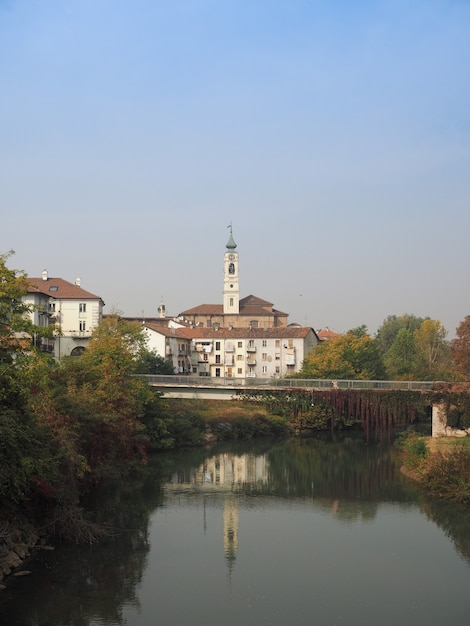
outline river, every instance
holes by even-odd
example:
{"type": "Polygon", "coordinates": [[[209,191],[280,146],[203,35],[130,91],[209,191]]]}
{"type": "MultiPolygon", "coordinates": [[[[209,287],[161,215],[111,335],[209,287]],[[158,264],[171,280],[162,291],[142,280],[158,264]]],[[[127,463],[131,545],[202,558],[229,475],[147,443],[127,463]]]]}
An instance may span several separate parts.
{"type": "Polygon", "coordinates": [[[54,551],[39,550],[28,568],[32,574],[8,580],[7,589],[0,593],[0,624],[7,626],[86,626],[283,625],[390,625],[463,626],[468,623],[470,607],[470,508],[432,501],[400,473],[397,452],[386,443],[365,445],[361,437],[338,440],[314,439],[234,443],[209,450],[196,450],[155,456],[142,477],[95,495],[94,508],[99,519],[110,521],[120,532],[113,538],[95,546],[57,546],[54,551]]]}

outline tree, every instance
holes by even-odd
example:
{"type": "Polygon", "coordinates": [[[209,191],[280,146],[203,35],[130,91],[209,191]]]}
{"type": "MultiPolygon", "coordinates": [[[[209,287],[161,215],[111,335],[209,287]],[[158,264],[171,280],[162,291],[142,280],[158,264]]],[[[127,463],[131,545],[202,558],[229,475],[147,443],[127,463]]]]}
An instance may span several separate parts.
{"type": "Polygon", "coordinates": [[[467,315],[459,325],[456,330],[456,338],[451,341],[451,358],[453,361],[456,374],[464,380],[470,380],[470,315],[467,315]]]}
{"type": "Polygon", "coordinates": [[[424,320],[421,318],[411,314],[405,314],[400,316],[392,315],[387,317],[379,328],[376,334],[376,339],[379,350],[383,356],[385,355],[391,347],[399,331],[403,328],[408,330],[412,333],[419,328],[424,320]]]}
{"type": "Polygon", "coordinates": [[[351,334],[359,338],[365,336],[369,336],[368,330],[366,325],[364,324],[363,324],[355,328],[349,330],[347,334],[351,334]]]}
{"type": "Polygon", "coordinates": [[[449,345],[446,339],[447,331],[438,320],[425,319],[420,326],[414,333],[414,337],[418,360],[417,365],[417,376],[423,380],[430,380],[443,379],[448,377],[450,370],[449,345]]]}
{"type": "Polygon", "coordinates": [[[334,379],[383,379],[383,365],[375,341],[366,335],[357,336],[351,332],[331,340],[321,343],[305,360],[298,377],[334,379]]]}
{"type": "Polygon", "coordinates": [[[0,255],[0,363],[11,362],[15,354],[30,346],[30,340],[33,330],[32,324],[26,315],[30,309],[22,300],[22,296],[26,294],[28,288],[28,284],[25,273],[14,269],[9,269],[6,264],[8,259],[13,255],[13,250],[8,253],[0,255]]]}
{"type": "Polygon", "coordinates": [[[384,360],[387,372],[387,377],[391,379],[404,380],[416,380],[415,374],[417,359],[417,351],[413,332],[403,326],[398,332],[391,346],[385,355],[384,360]]]}
{"type": "Polygon", "coordinates": [[[170,375],[174,374],[174,369],[173,364],[170,360],[166,360],[155,352],[145,349],[138,354],[135,363],[135,374],[153,374],[170,375]]]}

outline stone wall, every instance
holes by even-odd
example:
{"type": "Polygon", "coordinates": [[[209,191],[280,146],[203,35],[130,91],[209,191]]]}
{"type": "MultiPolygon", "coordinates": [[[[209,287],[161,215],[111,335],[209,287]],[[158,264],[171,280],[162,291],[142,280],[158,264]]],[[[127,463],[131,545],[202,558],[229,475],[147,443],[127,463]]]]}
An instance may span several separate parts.
{"type": "Polygon", "coordinates": [[[28,519],[20,514],[18,514],[8,519],[0,517],[0,587],[3,580],[8,576],[16,572],[31,554],[31,550],[37,545],[40,540],[40,533],[28,519]]]}

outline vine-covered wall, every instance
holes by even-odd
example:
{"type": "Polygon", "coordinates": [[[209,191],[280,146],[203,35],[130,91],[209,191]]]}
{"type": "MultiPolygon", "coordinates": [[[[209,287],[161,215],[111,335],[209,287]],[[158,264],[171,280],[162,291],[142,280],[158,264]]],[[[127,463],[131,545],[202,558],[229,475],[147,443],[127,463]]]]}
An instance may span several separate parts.
{"type": "Polygon", "coordinates": [[[368,441],[371,436],[380,438],[389,437],[394,429],[405,427],[418,419],[430,419],[432,400],[431,395],[418,391],[354,390],[328,389],[330,390],[278,389],[262,391],[257,390],[241,393],[244,399],[262,402],[272,414],[285,416],[294,425],[298,432],[306,430],[325,430],[338,431],[354,427],[362,427],[368,441]]]}

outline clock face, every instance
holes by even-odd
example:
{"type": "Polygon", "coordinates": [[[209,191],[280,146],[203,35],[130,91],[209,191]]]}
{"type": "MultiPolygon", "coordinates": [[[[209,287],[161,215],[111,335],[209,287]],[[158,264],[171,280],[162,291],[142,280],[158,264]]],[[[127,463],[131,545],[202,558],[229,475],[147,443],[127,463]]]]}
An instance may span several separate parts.
{"type": "Polygon", "coordinates": [[[233,254],[229,254],[229,258],[230,260],[234,260],[235,259],[235,255],[233,254]]]}

